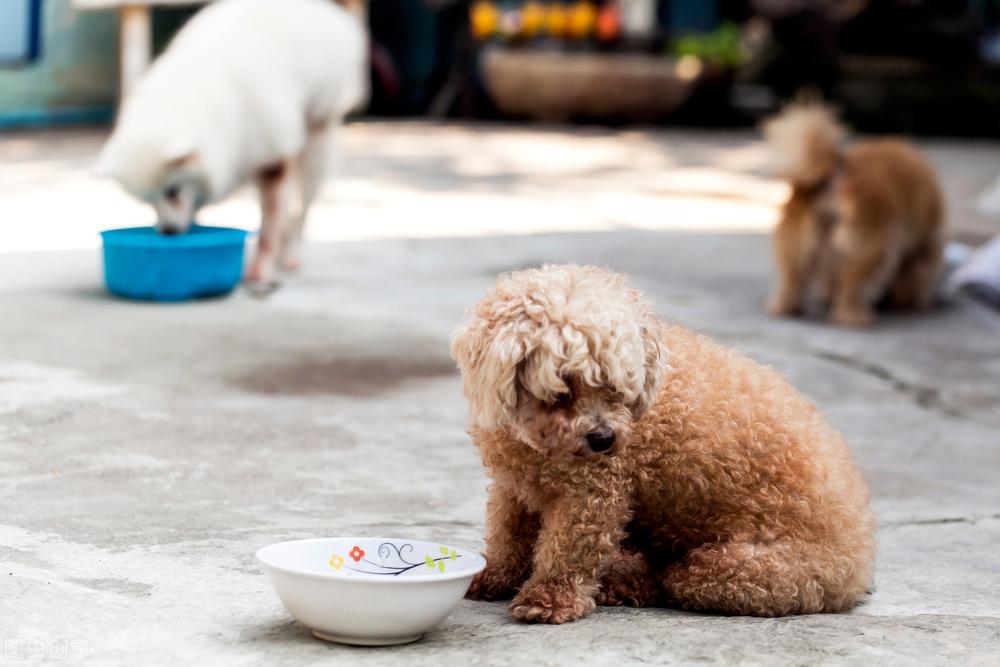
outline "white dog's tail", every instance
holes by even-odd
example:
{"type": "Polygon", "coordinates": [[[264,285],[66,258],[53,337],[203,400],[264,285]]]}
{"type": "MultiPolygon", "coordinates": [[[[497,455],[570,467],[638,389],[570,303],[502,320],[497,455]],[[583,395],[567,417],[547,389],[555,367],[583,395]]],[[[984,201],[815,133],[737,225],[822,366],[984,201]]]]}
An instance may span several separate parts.
{"type": "Polygon", "coordinates": [[[844,128],[837,120],[831,109],[818,102],[793,103],[776,116],[766,121],[763,130],[770,152],[774,173],[799,187],[814,187],[828,179],[840,161],[842,141],[846,133],[844,128]]]}

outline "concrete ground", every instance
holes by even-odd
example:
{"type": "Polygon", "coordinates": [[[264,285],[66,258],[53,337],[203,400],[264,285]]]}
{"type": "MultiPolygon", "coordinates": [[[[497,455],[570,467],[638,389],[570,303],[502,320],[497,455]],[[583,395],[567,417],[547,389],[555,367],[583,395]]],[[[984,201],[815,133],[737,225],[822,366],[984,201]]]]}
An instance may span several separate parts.
{"type": "MultiPolygon", "coordinates": [[[[5,661],[67,659],[95,664],[443,665],[480,664],[1000,664],[1000,317],[972,302],[951,302],[924,316],[887,317],[872,332],[843,331],[812,322],[769,320],[760,310],[771,276],[767,232],[784,189],[760,175],[761,151],[748,134],[529,130],[407,125],[354,125],[345,131],[343,177],[325,192],[313,222],[305,271],[264,302],[239,292],[226,299],[178,305],[133,304],[109,298],[101,287],[95,229],[145,222],[148,214],[109,185],[92,180],[86,172],[103,135],[94,131],[0,138],[0,654],[5,661]],[[704,331],[783,371],[845,433],[871,485],[881,526],[876,591],[853,613],[776,619],[727,618],[665,610],[601,609],[580,622],[560,627],[515,625],[500,604],[463,602],[445,623],[416,645],[382,649],[350,648],[316,641],[285,612],[252,555],[259,546],[290,538],[357,534],[426,538],[476,548],[481,544],[486,478],[464,431],[467,412],[446,344],[452,326],[501,270],[557,260],[604,264],[632,275],[665,317],[704,331]]],[[[1000,168],[1000,146],[928,143],[948,190],[953,236],[977,241],[997,231],[996,223],[975,217],[968,198],[1000,168]]],[[[202,220],[251,225],[253,202],[246,194],[206,212],[202,220]]]]}

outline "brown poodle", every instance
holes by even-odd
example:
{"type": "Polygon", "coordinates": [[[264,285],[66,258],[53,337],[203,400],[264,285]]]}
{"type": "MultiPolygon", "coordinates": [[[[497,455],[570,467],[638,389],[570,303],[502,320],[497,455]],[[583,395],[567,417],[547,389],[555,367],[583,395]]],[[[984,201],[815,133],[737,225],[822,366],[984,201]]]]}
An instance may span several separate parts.
{"type": "Polygon", "coordinates": [[[920,153],[903,141],[892,139],[862,141],[848,148],[840,146],[844,131],[828,108],[815,104],[798,104],[767,122],[763,129],[777,161],[777,171],[792,187],[773,237],[779,279],[768,309],[777,316],[804,312],[812,289],[820,302],[830,304],[830,319],[837,324],[859,327],[872,325],[875,306],[883,302],[900,310],[926,310],[932,303],[935,284],[942,260],[943,200],[936,176],[920,153]]]}
{"type": "Polygon", "coordinates": [[[599,604],[645,606],[664,602],[693,610],[766,616],[849,610],[872,584],[875,527],[867,489],[840,435],[824,421],[817,409],[774,372],[693,332],[657,320],[639,293],[626,286],[624,278],[603,269],[568,265],[526,270],[502,276],[493,290],[471,308],[453,338],[452,351],[461,369],[472,418],[471,433],[492,479],[487,507],[486,568],[474,581],[467,596],[476,599],[513,599],[509,608],[516,620],[561,623],[581,618],[599,604]]]}

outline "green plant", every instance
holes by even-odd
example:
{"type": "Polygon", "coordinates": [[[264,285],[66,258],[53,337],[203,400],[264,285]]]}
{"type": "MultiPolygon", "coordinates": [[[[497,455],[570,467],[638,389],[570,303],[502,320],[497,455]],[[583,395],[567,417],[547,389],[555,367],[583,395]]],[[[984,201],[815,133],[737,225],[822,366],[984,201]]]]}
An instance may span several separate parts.
{"type": "Polygon", "coordinates": [[[740,29],[735,23],[724,23],[711,32],[701,33],[690,33],[680,36],[672,41],[669,51],[674,56],[694,56],[714,65],[735,69],[740,67],[744,61],[744,51],[742,46],[740,29]]]}

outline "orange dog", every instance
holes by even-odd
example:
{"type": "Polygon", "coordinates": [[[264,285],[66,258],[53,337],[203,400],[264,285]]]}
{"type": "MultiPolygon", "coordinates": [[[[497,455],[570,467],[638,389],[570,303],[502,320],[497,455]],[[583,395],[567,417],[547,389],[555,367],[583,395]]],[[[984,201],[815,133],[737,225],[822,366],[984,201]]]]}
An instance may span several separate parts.
{"type": "Polygon", "coordinates": [[[766,616],[847,610],[858,602],[871,584],[875,530],[867,489],[840,435],[780,375],[702,336],[658,320],[638,292],[625,286],[624,277],[593,267],[549,266],[501,276],[495,289],[470,309],[451,344],[471,406],[472,434],[492,481],[487,508],[486,569],[475,578],[467,596],[479,599],[512,599],[510,613],[522,621],[562,623],[583,617],[598,604],[646,606],[662,602],[695,610],[766,616]]]}
{"type": "Polygon", "coordinates": [[[774,247],[778,270],[778,282],[768,308],[773,315],[792,315],[804,311],[812,289],[820,301],[830,306],[830,318],[838,324],[863,328],[872,324],[874,308],[882,302],[899,309],[925,310],[932,304],[935,282],[942,261],[943,202],[936,176],[924,158],[907,143],[892,138],[860,142],[847,149],[840,146],[844,131],[827,108],[816,105],[797,105],[765,123],[764,132],[778,162],[778,174],[789,181],[792,191],[774,235],[774,247]]]}

